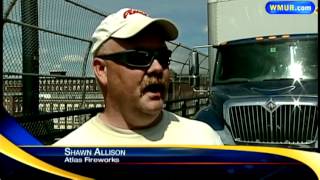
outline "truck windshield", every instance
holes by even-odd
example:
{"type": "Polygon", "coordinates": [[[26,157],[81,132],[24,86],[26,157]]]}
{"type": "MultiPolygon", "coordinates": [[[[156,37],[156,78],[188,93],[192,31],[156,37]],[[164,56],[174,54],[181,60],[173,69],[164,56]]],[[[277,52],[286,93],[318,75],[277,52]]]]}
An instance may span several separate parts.
{"type": "Polygon", "coordinates": [[[304,79],[318,79],[318,66],[317,35],[310,35],[306,36],[297,36],[293,38],[267,40],[259,41],[240,41],[221,46],[218,50],[214,80],[214,84],[229,83],[274,80],[283,79],[306,80],[304,79]]]}

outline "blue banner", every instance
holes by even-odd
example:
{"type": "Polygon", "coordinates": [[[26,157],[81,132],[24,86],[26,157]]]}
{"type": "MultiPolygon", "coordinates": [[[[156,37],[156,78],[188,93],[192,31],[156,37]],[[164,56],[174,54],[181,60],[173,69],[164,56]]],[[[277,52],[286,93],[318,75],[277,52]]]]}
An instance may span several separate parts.
{"type": "MultiPolygon", "coordinates": [[[[66,174],[71,172],[81,177],[97,179],[106,177],[128,177],[146,175],[168,175],[172,174],[187,175],[211,175],[235,178],[235,177],[266,178],[278,178],[282,177],[297,178],[316,179],[317,176],[310,167],[294,159],[283,156],[267,153],[245,151],[228,149],[227,151],[218,145],[216,150],[213,145],[211,148],[199,147],[192,148],[190,147],[20,147],[24,152],[31,154],[39,160],[49,164],[42,165],[42,169],[50,169],[45,166],[53,166],[61,168],[64,171],[59,174],[64,177],[71,177],[66,174]]],[[[37,177],[38,172],[34,169],[31,170],[29,166],[23,166],[17,163],[12,159],[2,156],[0,156],[1,166],[5,166],[5,164],[10,164],[14,166],[5,168],[10,169],[9,173],[2,174],[8,178],[15,177],[16,173],[26,173],[23,177],[37,177]]],[[[55,175],[46,175],[50,177],[55,175]]],[[[32,161],[37,164],[36,160],[32,161]]],[[[40,172],[41,178],[43,173],[40,172]]]]}
{"type": "Polygon", "coordinates": [[[267,3],[265,7],[266,11],[270,14],[312,14],[315,10],[315,6],[313,2],[309,1],[271,1],[267,3]]]}

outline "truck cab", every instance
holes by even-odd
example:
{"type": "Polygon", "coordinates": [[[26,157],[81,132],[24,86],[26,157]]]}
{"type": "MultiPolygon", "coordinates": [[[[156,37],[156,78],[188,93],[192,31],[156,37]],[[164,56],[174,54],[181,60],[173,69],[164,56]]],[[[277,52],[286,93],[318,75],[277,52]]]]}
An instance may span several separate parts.
{"type": "MultiPolygon", "coordinates": [[[[209,91],[210,105],[202,109],[196,114],[195,119],[206,122],[219,133],[224,144],[255,145],[306,148],[317,148],[319,127],[318,112],[318,50],[317,14],[313,11],[309,14],[294,14],[288,10],[292,14],[270,14],[267,9],[271,7],[269,1],[231,0],[232,1],[208,0],[209,46],[210,86],[209,91]]],[[[300,4],[284,4],[296,9],[300,4]]],[[[316,1],[308,1],[311,6],[317,7],[316,1]]],[[[193,69],[199,66],[196,64],[192,64],[193,69]]],[[[197,74],[192,74],[193,78],[197,78],[197,74]]],[[[308,4],[302,6],[306,8],[308,4]]],[[[193,59],[193,63],[198,62],[193,59]]]]}

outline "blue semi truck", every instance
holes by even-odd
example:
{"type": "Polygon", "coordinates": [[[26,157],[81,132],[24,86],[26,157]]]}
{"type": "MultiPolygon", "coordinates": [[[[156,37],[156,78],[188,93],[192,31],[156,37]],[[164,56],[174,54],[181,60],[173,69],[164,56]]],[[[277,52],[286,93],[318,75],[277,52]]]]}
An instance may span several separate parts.
{"type": "Polygon", "coordinates": [[[218,132],[225,144],[276,146],[299,148],[317,148],[319,126],[318,107],[318,18],[317,1],[287,1],[249,0],[208,0],[208,23],[209,45],[195,47],[190,73],[194,79],[193,85],[196,90],[199,86],[198,80],[199,76],[198,71],[197,48],[208,47],[209,51],[209,73],[210,81],[209,94],[210,104],[196,114],[195,119],[206,122],[218,132]]]}

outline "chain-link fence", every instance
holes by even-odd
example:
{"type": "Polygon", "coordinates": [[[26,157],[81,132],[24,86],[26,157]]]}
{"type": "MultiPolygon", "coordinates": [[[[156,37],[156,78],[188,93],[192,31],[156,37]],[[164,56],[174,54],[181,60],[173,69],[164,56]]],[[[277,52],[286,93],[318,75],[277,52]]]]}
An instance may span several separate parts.
{"type": "MultiPolygon", "coordinates": [[[[92,57],[90,53],[91,41],[91,36],[96,27],[108,14],[89,7],[78,1],[64,0],[3,0],[3,18],[4,22],[3,33],[3,105],[10,114],[22,119],[22,123],[37,135],[45,135],[47,131],[63,129],[73,129],[79,126],[88,119],[91,113],[53,118],[49,121],[43,121],[40,126],[36,119],[26,120],[26,117],[54,112],[65,112],[77,110],[103,107],[103,98],[95,81],[91,66],[92,57]]],[[[193,92],[189,84],[189,63],[192,57],[192,49],[178,43],[168,42],[168,48],[173,51],[170,67],[172,75],[171,89],[169,93],[169,100],[197,97],[200,95],[193,92]]],[[[203,77],[202,83],[205,87],[208,82],[207,55],[200,53],[200,73],[203,77]]]]}

